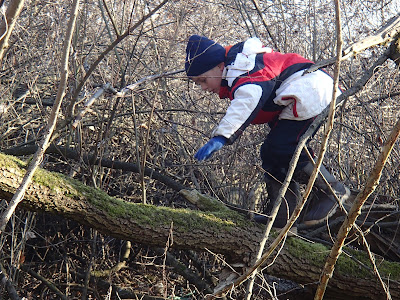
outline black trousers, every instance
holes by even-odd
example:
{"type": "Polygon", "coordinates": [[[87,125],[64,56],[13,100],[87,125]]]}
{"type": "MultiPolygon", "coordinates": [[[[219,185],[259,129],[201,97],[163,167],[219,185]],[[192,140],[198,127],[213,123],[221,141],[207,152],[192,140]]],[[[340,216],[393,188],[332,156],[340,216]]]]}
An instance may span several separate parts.
{"type": "MultiPolygon", "coordinates": [[[[269,123],[271,130],[260,149],[260,153],[262,161],[262,166],[265,172],[265,177],[266,181],[275,178],[282,182],[285,179],[289,164],[301,137],[309,127],[315,118],[302,121],[288,120],[285,119],[279,120],[269,123]]],[[[302,169],[309,160],[308,156],[303,149],[297,165],[297,169],[302,169]]]]}

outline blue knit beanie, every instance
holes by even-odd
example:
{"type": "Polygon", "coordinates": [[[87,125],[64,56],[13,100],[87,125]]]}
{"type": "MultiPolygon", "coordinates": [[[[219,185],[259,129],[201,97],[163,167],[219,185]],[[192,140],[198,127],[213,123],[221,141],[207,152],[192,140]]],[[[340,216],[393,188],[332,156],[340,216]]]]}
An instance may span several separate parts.
{"type": "Polygon", "coordinates": [[[197,35],[193,35],[189,38],[186,50],[186,56],[185,69],[188,77],[198,76],[210,70],[225,60],[225,48],[219,44],[205,37],[197,35]]]}

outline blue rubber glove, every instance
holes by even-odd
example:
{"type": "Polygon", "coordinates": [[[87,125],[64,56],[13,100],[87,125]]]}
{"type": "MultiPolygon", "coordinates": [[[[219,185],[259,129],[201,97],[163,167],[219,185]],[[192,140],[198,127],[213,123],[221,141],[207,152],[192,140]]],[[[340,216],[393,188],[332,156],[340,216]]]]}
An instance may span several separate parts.
{"type": "Polygon", "coordinates": [[[210,158],[213,153],[220,149],[226,144],[227,140],[225,137],[221,136],[216,136],[212,138],[211,138],[204,146],[200,148],[194,156],[198,161],[206,160],[206,159],[210,158]]]}

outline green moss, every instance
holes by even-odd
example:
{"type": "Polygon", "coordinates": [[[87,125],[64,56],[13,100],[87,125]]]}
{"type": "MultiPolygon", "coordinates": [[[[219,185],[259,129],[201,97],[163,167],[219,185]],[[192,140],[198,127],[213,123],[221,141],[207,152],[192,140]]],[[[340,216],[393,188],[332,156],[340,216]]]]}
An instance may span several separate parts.
{"type": "MultiPolygon", "coordinates": [[[[368,255],[365,251],[361,251],[349,248],[344,249],[348,255],[344,254],[340,256],[343,257],[340,261],[339,267],[341,271],[352,274],[354,276],[358,275],[357,270],[361,268],[370,274],[371,277],[376,275],[372,275],[371,271],[368,271],[365,267],[361,267],[355,260],[351,259],[348,254],[372,270],[374,269],[368,255]],[[350,269],[353,266],[354,270],[350,269]],[[352,263],[353,265],[349,265],[352,263]]],[[[397,262],[391,262],[375,256],[375,263],[381,276],[393,280],[400,280],[400,264],[397,262]]]]}
{"type": "MultiPolygon", "coordinates": [[[[133,218],[139,223],[149,227],[170,226],[172,222],[184,230],[200,230],[205,227],[211,227],[217,230],[222,228],[227,229],[232,228],[244,223],[244,218],[226,208],[222,204],[216,203],[225,209],[213,213],[183,209],[175,209],[167,207],[158,207],[151,205],[147,205],[127,202],[121,199],[111,197],[101,190],[89,187],[76,180],[74,180],[58,173],[51,172],[38,168],[34,174],[33,181],[52,190],[53,192],[60,193],[65,197],[80,201],[87,201],[95,207],[115,218],[133,218]]],[[[0,153],[0,163],[7,168],[22,169],[26,168],[26,163],[11,156],[5,155],[0,153]]],[[[207,200],[205,196],[204,203],[207,200]]],[[[212,201],[208,204],[212,205],[212,201]]]]}
{"type": "Polygon", "coordinates": [[[246,227],[248,226],[248,220],[243,216],[230,209],[224,204],[220,201],[208,195],[204,195],[200,193],[196,190],[182,190],[180,193],[187,199],[192,203],[195,203],[198,208],[203,211],[213,215],[217,217],[222,220],[235,224],[235,226],[246,227]]]}
{"type": "Polygon", "coordinates": [[[4,154],[0,152],[0,165],[5,167],[6,168],[17,168],[17,169],[26,167],[26,163],[23,161],[13,156],[11,156],[4,154]]]}
{"type": "Polygon", "coordinates": [[[53,191],[54,191],[60,188],[64,187],[65,178],[67,178],[63,175],[58,173],[51,172],[41,169],[38,168],[35,172],[33,178],[33,182],[37,183],[46,187],[47,187],[53,191]]]}
{"type": "Polygon", "coordinates": [[[376,263],[380,272],[383,277],[398,281],[400,280],[400,267],[398,263],[383,261],[384,262],[376,263]]]}
{"type": "Polygon", "coordinates": [[[203,210],[208,211],[216,211],[227,210],[228,208],[216,199],[209,197],[206,196],[199,193],[198,194],[198,201],[197,205],[203,210]]]}
{"type": "Polygon", "coordinates": [[[219,229],[223,227],[227,229],[238,226],[238,223],[244,222],[242,218],[230,219],[230,215],[225,212],[219,212],[211,213],[209,212],[195,211],[187,209],[178,209],[167,207],[161,207],[145,204],[131,203],[117,198],[111,197],[99,190],[86,186],[79,182],[68,179],[71,185],[93,205],[98,208],[106,212],[113,217],[127,217],[134,218],[138,223],[155,228],[161,226],[170,226],[172,221],[177,226],[183,230],[192,230],[201,229],[205,226],[219,229]]]}
{"type": "MultiPolygon", "coordinates": [[[[65,177],[61,174],[51,172],[38,168],[35,172],[33,178],[33,182],[40,184],[53,190],[58,187],[62,186],[65,177]]],[[[6,155],[0,152],[0,165],[8,169],[16,169],[21,170],[25,173],[28,163],[21,160],[13,156],[6,155]]]]}
{"type": "Polygon", "coordinates": [[[357,256],[359,261],[361,262],[366,266],[371,268],[372,266],[365,252],[361,252],[346,248],[345,251],[347,253],[342,253],[339,258],[335,267],[336,270],[340,272],[340,274],[347,276],[363,278],[371,278],[374,276],[368,268],[366,268],[358,263],[358,262],[350,257],[353,256],[358,252],[357,256]],[[347,255],[352,252],[354,254],[347,255]]]}
{"type": "MultiPolygon", "coordinates": [[[[217,201],[213,203],[205,197],[201,200],[204,205],[209,205],[208,211],[202,211],[183,209],[175,209],[167,207],[161,207],[127,202],[121,199],[111,197],[101,190],[89,187],[76,180],[67,177],[61,174],[47,171],[42,169],[37,169],[33,178],[34,182],[50,189],[54,192],[72,199],[72,201],[86,201],[103,212],[115,218],[132,218],[138,223],[151,228],[162,226],[170,227],[172,222],[183,231],[201,230],[208,227],[216,230],[228,230],[233,229],[238,226],[244,226],[248,223],[244,217],[232,211],[217,201]],[[220,210],[214,211],[216,208],[220,208],[220,210]]],[[[27,165],[20,160],[0,153],[0,163],[7,168],[24,169],[27,165]]]]}
{"type": "MultiPolygon", "coordinates": [[[[372,272],[373,268],[367,253],[365,251],[361,251],[346,247],[344,251],[347,252],[341,254],[335,266],[335,272],[339,272],[343,276],[345,276],[368,279],[376,276],[372,272]],[[360,261],[364,266],[359,263],[360,261]]],[[[287,250],[296,257],[305,257],[307,261],[314,265],[316,267],[322,268],[325,264],[327,256],[330,252],[330,248],[318,243],[311,243],[295,238],[288,238],[286,244],[287,250]]],[[[379,261],[377,259],[376,264],[381,276],[385,278],[389,278],[393,280],[400,280],[400,264],[396,262],[391,262],[383,260],[379,261]]]]}
{"type": "Polygon", "coordinates": [[[325,246],[321,244],[315,243],[310,243],[300,239],[294,238],[288,238],[285,245],[290,253],[296,257],[305,257],[308,262],[312,263],[315,267],[323,266],[327,255],[329,254],[329,249],[325,246]]]}
{"type": "Polygon", "coordinates": [[[150,205],[136,204],[132,204],[131,210],[128,208],[127,212],[129,216],[140,220],[141,223],[157,227],[160,226],[170,226],[171,222],[182,230],[201,230],[205,228],[215,228],[216,230],[224,228],[227,229],[235,227],[236,225],[233,221],[219,217],[217,214],[212,214],[210,213],[185,209],[175,209],[167,207],[157,207],[150,205]]]}
{"type": "MultiPolygon", "coordinates": [[[[290,252],[297,257],[305,257],[307,261],[314,265],[316,267],[323,268],[324,264],[325,266],[326,259],[329,254],[331,250],[327,246],[317,243],[312,243],[297,239],[290,238],[287,242],[290,252]]],[[[345,275],[363,278],[368,278],[373,277],[369,270],[366,269],[359,264],[344,253],[340,255],[340,256],[336,264],[335,269],[338,272],[343,275],[345,275]]],[[[360,253],[363,257],[362,261],[364,263],[368,262],[363,258],[369,259],[366,257],[366,253],[360,253]]]]}

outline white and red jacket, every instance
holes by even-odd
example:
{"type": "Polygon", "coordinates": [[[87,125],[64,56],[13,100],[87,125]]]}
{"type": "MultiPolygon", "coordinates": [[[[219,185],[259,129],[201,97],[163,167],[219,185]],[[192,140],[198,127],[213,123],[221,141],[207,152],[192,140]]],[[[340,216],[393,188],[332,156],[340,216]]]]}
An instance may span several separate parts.
{"type": "Polygon", "coordinates": [[[232,100],[222,120],[214,131],[212,136],[223,136],[228,139],[228,143],[232,143],[243,131],[250,124],[268,123],[276,118],[294,120],[306,120],[316,116],[332,101],[333,81],[329,75],[320,70],[302,76],[304,71],[314,63],[294,53],[283,54],[278,52],[273,52],[271,48],[263,47],[260,40],[256,38],[251,38],[245,42],[239,43],[227,49],[223,79],[223,83],[220,90],[220,98],[228,98],[232,100]]]}

